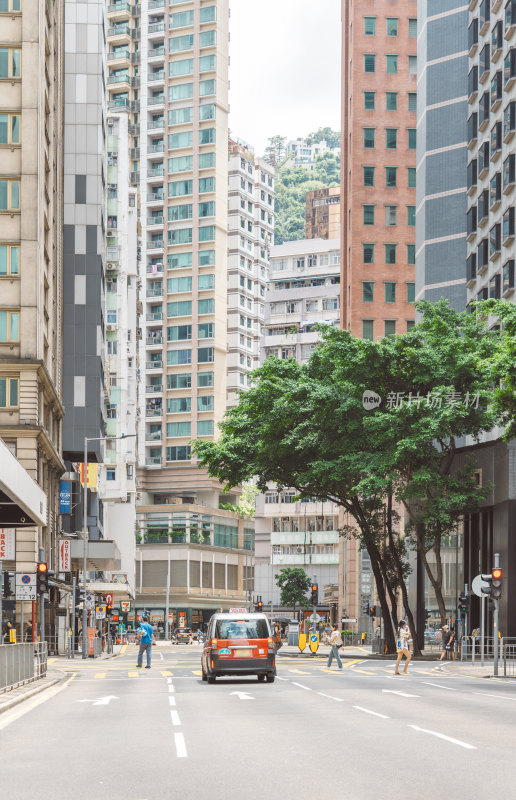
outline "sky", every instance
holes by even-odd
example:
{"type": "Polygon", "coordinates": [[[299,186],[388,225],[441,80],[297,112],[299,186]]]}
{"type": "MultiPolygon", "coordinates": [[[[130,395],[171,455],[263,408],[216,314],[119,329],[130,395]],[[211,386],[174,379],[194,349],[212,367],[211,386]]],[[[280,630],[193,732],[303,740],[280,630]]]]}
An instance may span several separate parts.
{"type": "Polygon", "coordinates": [[[320,127],[328,126],[340,131],[340,48],[341,0],[230,0],[230,116],[229,123],[231,134],[252,146],[258,156],[263,154],[269,137],[278,134],[291,138],[302,137],[320,127]]]}

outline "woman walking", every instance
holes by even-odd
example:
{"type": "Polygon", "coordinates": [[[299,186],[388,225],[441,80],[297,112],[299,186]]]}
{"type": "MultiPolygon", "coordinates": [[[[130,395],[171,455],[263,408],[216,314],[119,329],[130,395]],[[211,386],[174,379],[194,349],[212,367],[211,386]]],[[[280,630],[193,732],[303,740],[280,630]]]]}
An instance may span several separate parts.
{"type": "Polygon", "coordinates": [[[394,675],[400,675],[399,668],[403,656],[405,656],[405,666],[403,674],[407,675],[408,664],[411,662],[411,654],[409,648],[410,631],[405,620],[400,620],[398,628],[397,641],[397,658],[394,675]]]}
{"type": "Polygon", "coordinates": [[[334,657],[336,658],[338,669],[342,669],[342,664],[339,653],[339,649],[343,644],[341,636],[336,625],[331,625],[331,632],[329,636],[325,636],[325,640],[330,644],[331,648],[327,664],[327,668],[330,668],[334,657]]]}

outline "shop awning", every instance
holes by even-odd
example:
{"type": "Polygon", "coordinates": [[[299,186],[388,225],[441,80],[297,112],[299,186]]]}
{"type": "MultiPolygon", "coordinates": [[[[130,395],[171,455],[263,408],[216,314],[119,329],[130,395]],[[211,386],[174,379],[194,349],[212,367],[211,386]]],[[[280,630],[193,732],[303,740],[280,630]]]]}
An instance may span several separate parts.
{"type": "Polygon", "coordinates": [[[7,447],[0,438],[0,527],[19,527],[42,526],[47,525],[47,498],[43,491],[7,447]]]}

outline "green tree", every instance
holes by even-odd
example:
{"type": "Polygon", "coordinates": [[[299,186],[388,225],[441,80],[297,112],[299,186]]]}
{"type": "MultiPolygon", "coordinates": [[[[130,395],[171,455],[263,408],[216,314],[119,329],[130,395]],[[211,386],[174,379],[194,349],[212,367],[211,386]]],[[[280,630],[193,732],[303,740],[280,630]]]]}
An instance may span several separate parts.
{"type": "Polygon", "coordinates": [[[268,145],[265,151],[264,158],[268,163],[275,167],[278,167],[286,156],[286,137],[280,135],[276,135],[268,139],[268,145]]]}
{"type": "Polygon", "coordinates": [[[503,438],[507,441],[516,438],[516,303],[492,299],[475,304],[479,313],[485,316],[489,314],[498,318],[501,324],[501,345],[496,358],[493,381],[494,390],[493,392],[495,408],[502,418],[503,422],[507,427],[503,438]]]}
{"type": "Polygon", "coordinates": [[[243,486],[238,505],[226,503],[228,504],[219,503],[219,508],[232,511],[245,518],[252,519],[255,515],[255,499],[259,491],[256,485],[252,482],[248,482],[243,486]]]}
{"type": "Polygon", "coordinates": [[[300,605],[304,607],[308,607],[308,599],[306,595],[311,585],[311,581],[309,577],[302,568],[282,568],[280,573],[275,575],[276,583],[281,590],[281,605],[288,607],[292,606],[295,616],[296,606],[300,605]]]}
{"type": "Polygon", "coordinates": [[[315,144],[324,140],[330,149],[338,148],[341,144],[341,135],[340,131],[335,131],[329,127],[318,128],[317,131],[309,134],[306,138],[306,142],[309,144],[315,144]]]}
{"type": "MultiPolygon", "coordinates": [[[[494,359],[499,349],[499,335],[489,331],[484,320],[471,314],[458,314],[444,302],[417,304],[424,321],[405,335],[373,341],[354,338],[348,331],[322,327],[322,340],[307,364],[270,358],[255,372],[251,387],[241,395],[238,405],[226,413],[219,442],[195,441],[195,450],[202,464],[229,488],[254,475],[262,492],[271,481],[281,487],[293,487],[303,496],[328,499],[343,507],[354,520],[361,540],[369,554],[384,621],[388,649],[394,651],[394,634],[390,613],[400,592],[417,653],[416,632],[406,586],[407,567],[406,550],[409,541],[403,536],[394,501],[408,506],[432,509],[433,518],[452,525],[463,494],[475,505],[470,486],[460,486],[460,478],[452,470],[458,438],[467,435],[477,438],[500,418],[489,404],[494,359]],[[366,391],[374,391],[384,400],[373,411],[363,405],[366,391]],[[447,485],[450,502],[436,500],[435,487],[447,485]],[[463,398],[478,396],[479,402],[457,403],[454,392],[463,398]],[[452,473],[459,484],[453,486],[452,473]]],[[[413,540],[420,553],[434,546],[437,558],[444,524],[432,524],[413,540]]]]}
{"type": "Polygon", "coordinates": [[[330,152],[326,152],[316,157],[313,174],[316,179],[321,181],[326,187],[338,186],[340,182],[340,154],[330,152]]]}

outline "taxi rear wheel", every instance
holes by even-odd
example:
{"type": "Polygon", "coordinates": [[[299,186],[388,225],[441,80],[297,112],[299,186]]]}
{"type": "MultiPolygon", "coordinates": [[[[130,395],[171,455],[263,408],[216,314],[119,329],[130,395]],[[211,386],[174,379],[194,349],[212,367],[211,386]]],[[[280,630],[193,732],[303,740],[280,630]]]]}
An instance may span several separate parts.
{"type": "Polygon", "coordinates": [[[208,674],[207,679],[208,684],[214,684],[216,680],[216,677],[213,675],[209,675],[208,674]]]}
{"type": "Polygon", "coordinates": [[[263,682],[265,679],[265,675],[261,674],[257,676],[259,682],[263,682]]]}
{"type": "Polygon", "coordinates": [[[275,674],[273,673],[268,673],[266,677],[267,683],[273,683],[275,680],[275,674]]]}

